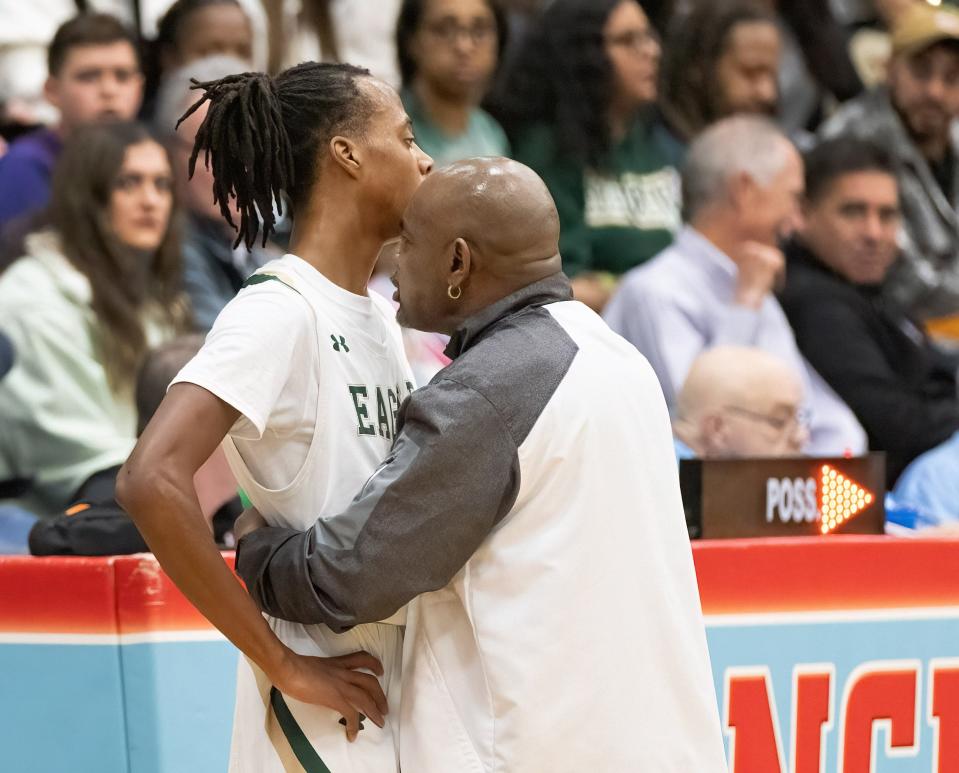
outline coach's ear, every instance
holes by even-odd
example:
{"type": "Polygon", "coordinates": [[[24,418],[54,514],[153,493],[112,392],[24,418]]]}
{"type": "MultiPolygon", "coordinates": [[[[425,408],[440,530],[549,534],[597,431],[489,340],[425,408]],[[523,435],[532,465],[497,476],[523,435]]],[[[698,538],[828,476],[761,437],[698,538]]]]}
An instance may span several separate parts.
{"type": "Polygon", "coordinates": [[[456,289],[462,290],[465,283],[467,282],[472,269],[472,254],[468,243],[462,238],[457,238],[453,243],[449,258],[449,264],[448,269],[449,273],[448,280],[451,294],[456,295],[456,289]]]}

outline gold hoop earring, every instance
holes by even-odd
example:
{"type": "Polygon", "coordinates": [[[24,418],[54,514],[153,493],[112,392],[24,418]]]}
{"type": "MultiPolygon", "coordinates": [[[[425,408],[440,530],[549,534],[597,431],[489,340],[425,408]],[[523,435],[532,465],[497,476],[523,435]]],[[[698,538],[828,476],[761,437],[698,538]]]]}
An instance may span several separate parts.
{"type": "Polygon", "coordinates": [[[454,288],[451,284],[448,287],[448,297],[452,300],[458,300],[462,295],[462,288],[458,287],[454,288]],[[455,294],[453,293],[455,288],[455,294]]]}

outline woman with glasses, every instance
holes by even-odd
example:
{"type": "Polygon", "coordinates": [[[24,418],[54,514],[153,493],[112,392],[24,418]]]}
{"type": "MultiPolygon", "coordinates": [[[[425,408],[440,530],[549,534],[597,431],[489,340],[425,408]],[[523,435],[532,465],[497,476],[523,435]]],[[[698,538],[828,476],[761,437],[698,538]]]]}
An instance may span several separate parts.
{"type": "MultiPolygon", "coordinates": [[[[497,122],[479,106],[495,74],[506,40],[506,15],[494,0],[403,0],[395,34],[403,85],[400,97],[411,120],[418,145],[433,158],[436,168],[471,157],[509,155],[509,146],[505,134],[497,122]]],[[[445,352],[449,337],[438,333],[403,329],[405,350],[417,383],[424,384],[450,362],[445,352]]],[[[388,298],[394,292],[389,280],[395,266],[395,250],[387,247],[380,255],[370,286],[388,298]]]]}
{"type": "Polygon", "coordinates": [[[479,106],[490,86],[506,41],[506,15],[493,0],[404,0],[400,11],[396,36],[399,61],[403,84],[402,101],[412,120],[418,144],[434,159],[437,168],[468,157],[509,155],[509,146],[505,134],[497,122],[479,106]]]}
{"type": "Polygon", "coordinates": [[[635,0],[555,0],[540,18],[497,96],[495,113],[504,124],[513,146],[514,157],[536,170],[547,183],[555,200],[562,223],[561,252],[577,298],[599,310],[606,303],[619,275],[655,255],[670,243],[681,222],[679,163],[681,150],[654,117],[661,45],[641,5],[635,0]]]}

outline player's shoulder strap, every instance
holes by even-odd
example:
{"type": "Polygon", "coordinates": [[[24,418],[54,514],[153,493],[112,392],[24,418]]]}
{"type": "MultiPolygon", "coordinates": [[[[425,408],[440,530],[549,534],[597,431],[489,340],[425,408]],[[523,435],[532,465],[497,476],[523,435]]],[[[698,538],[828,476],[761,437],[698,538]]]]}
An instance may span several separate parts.
{"type": "Polygon", "coordinates": [[[295,280],[287,274],[271,270],[269,271],[259,271],[253,274],[244,281],[240,289],[264,283],[270,281],[276,281],[286,286],[295,292],[302,295],[295,285],[295,280]]]}
{"type": "Polygon", "coordinates": [[[245,288],[273,281],[282,284],[301,296],[311,315],[313,335],[315,336],[317,347],[319,347],[319,333],[317,312],[310,300],[297,286],[297,281],[295,277],[288,273],[271,268],[259,270],[246,279],[241,286],[241,290],[245,288]]]}

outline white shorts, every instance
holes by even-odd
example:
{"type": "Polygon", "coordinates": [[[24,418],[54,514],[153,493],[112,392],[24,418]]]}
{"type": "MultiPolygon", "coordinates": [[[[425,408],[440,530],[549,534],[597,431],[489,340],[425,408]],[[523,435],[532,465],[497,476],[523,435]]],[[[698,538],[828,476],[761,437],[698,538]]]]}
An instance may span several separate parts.
{"type": "MultiPolygon", "coordinates": [[[[398,724],[400,697],[403,628],[389,623],[375,623],[358,626],[342,634],[334,634],[325,626],[308,626],[267,618],[279,638],[294,651],[301,654],[330,657],[365,650],[381,661],[384,671],[380,681],[388,701],[390,712],[382,729],[367,719],[355,742],[349,743],[338,712],[323,707],[302,703],[286,696],[285,703],[313,749],[331,773],[398,773],[398,724]]],[[[302,773],[306,770],[298,760],[270,704],[271,685],[261,670],[241,655],[238,666],[236,701],[229,771],[233,773],[302,773]]]]}

